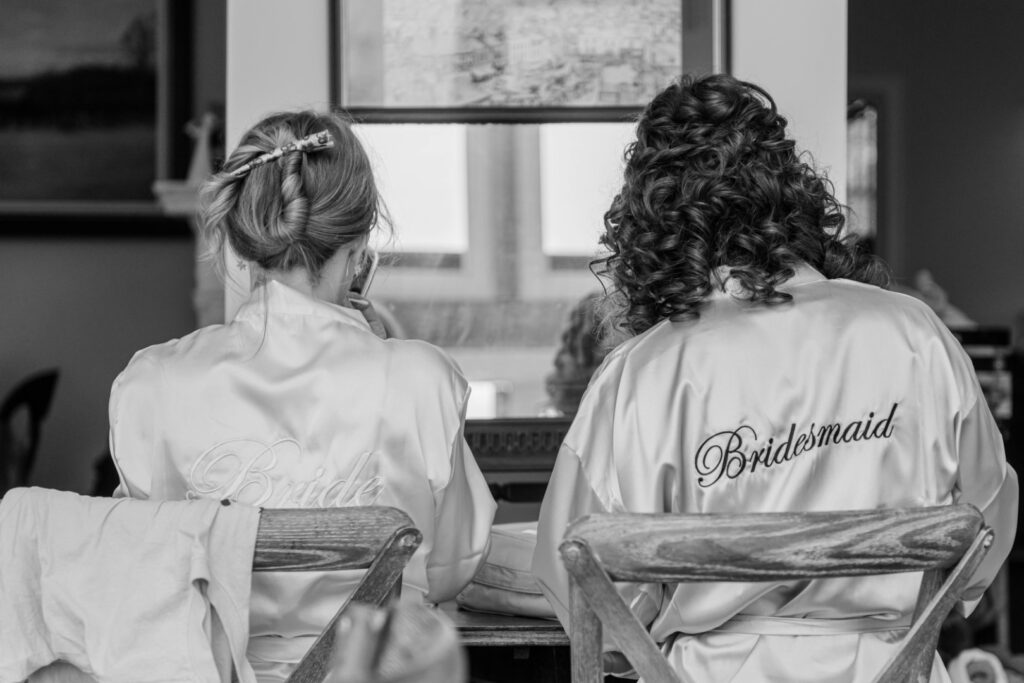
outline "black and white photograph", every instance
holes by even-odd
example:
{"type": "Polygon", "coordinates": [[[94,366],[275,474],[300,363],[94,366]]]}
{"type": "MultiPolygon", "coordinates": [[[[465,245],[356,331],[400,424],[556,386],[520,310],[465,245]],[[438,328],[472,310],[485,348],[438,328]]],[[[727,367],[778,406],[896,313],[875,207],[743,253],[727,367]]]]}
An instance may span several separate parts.
{"type": "Polygon", "coordinates": [[[156,7],[153,0],[92,0],[83,3],[70,0],[11,0],[4,5],[4,20],[0,29],[0,138],[4,151],[0,165],[0,212],[22,201],[45,212],[45,202],[152,202],[151,185],[156,176],[156,107],[157,93],[156,36],[156,7]]]}
{"type": "Polygon", "coordinates": [[[452,0],[424,3],[412,0],[341,0],[345,71],[346,103],[359,106],[383,105],[396,107],[591,106],[602,104],[640,106],[680,70],[682,61],[682,3],[677,0],[606,0],[588,3],[553,0],[452,0]],[[380,69],[365,68],[379,63],[380,69]]]}
{"type": "Polygon", "coordinates": [[[1016,0],[938,3],[870,0],[3,0],[0,34],[0,683],[1024,683],[1024,551],[1018,474],[1024,464],[1024,136],[1024,5],[1016,0]]]}

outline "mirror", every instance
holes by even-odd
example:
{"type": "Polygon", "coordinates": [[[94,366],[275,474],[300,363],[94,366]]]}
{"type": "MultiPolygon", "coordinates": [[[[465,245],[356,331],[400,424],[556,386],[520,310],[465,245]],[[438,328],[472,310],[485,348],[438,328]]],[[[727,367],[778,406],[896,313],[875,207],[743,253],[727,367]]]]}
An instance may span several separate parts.
{"type": "Polygon", "coordinates": [[[461,366],[473,387],[468,416],[473,418],[560,416],[572,413],[590,375],[603,357],[592,334],[594,319],[587,306],[601,287],[588,265],[600,255],[598,238],[603,230],[603,214],[621,184],[623,152],[634,132],[631,123],[555,123],[522,125],[482,124],[355,124],[355,130],[369,151],[394,230],[378,232],[376,246],[385,256],[369,296],[390,316],[401,337],[424,339],[447,350],[461,366]]]}

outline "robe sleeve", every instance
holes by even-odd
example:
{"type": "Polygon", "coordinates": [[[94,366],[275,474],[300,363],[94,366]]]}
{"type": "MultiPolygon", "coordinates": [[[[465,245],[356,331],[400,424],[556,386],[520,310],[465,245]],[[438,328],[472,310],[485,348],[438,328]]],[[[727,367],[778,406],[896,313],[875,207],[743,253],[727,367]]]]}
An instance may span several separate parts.
{"type": "Polygon", "coordinates": [[[982,512],[985,522],[994,532],[993,544],[965,590],[957,610],[966,615],[970,614],[998,573],[1014,544],[1017,523],[1018,485],[1016,474],[1006,460],[1003,438],[988,405],[969,356],[945,325],[937,325],[959,396],[959,406],[953,418],[953,425],[957,463],[956,479],[953,486],[953,502],[972,504],[982,512]]]}
{"type": "Polygon", "coordinates": [[[461,427],[451,450],[451,477],[446,486],[435,494],[435,539],[427,559],[428,601],[439,602],[453,599],[471,580],[486,555],[496,506],[487,484],[464,438],[461,427]]]}
{"type": "MultiPolygon", "coordinates": [[[[627,433],[616,434],[616,414],[617,373],[606,363],[595,377],[582,402],[576,418],[559,452],[542,504],[538,523],[537,542],[532,568],[535,578],[563,626],[569,632],[569,580],[558,550],[567,525],[580,517],[592,513],[638,511],[623,503],[621,488],[648,490],[653,498],[661,496],[659,482],[620,482],[619,478],[631,476],[631,468],[617,468],[614,459],[614,452],[636,454],[640,452],[640,444],[626,445],[627,433]]],[[[663,588],[660,584],[624,584],[618,584],[619,594],[646,627],[658,616],[663,588]]],[[[614,644],[606,641],[605,650],[615,650],[614,644]]]]}
{"type": "Polygon", "coordinates": [[[958,472],[954,498],[956,502],[974,504],[982,513],[986,523],[994,532],[993,544],[964,592],[963,600],[958,609],[966,615],[974,609],[985,590],[992,582],[1013,547],[1017,525],[1018,485],[1016,473],[1006,462],[1002,437],[985,401],[979,396],[972,406],[964,415],[958,424],[958,472]]]}
{"type": "Polygon", "coordinates": [[[151,466],[156,442],[156,384],[160,370],[156,363],[144,356],[137,354],[122,373],[116,378],[112,386],[109,407],[109,443],[111,455],[119,476],[119,484],[114,493],[114,497],[126,497],[148,499],[150,495],[152,474],[151,466]]]}

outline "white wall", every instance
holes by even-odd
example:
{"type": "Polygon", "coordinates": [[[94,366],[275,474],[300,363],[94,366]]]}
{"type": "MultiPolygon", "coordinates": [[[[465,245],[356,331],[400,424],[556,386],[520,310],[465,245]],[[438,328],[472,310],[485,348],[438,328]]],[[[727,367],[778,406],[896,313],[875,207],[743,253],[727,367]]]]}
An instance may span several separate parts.
{"type": "MultiPolygon", "coordinates": [[[[328,3],[324,0],[227,0],[227,64],[226,143],[229,152],[235,147],[242,133],[266,114],[277,111],[306,108],[327,109],[329,88],[328,49],[329,42],[328,3]]],[[[247,295],[247,274],[237,269],[234,256],[227,255],[226,317],[230,320],[247,295]]]]}
{"type": "Polygon", "coordinates": [[[731,71],[736,76],[764,87],[775,99],[781,113],[786,116],[799,147],[812,153],[817,167],[828,172],[840,201],[845,198],[846,171],[847,39],[847,0],[731,0],[731,71]]]}

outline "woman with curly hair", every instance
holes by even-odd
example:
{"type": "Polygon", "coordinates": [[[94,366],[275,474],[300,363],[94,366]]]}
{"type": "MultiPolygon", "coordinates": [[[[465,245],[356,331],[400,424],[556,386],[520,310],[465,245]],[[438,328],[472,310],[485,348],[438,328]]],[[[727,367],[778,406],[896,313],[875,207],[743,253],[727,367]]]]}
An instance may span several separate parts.
{"type": "MultiPolygon", "coordinates": [[[[560,451],[541,510],[533,571],[563,624],[568,625],[568,581],[556,550],[567,524],[584,514],[607,511],[657,513],[794,512],[974,503],[995,531],[996,542],[966,591],[963,609],[972,609],[1013,545],[1018,485],[967,355],[929,307],[917,299],[885,290],[887,268],[843,235],[843,213],[828,181],[798,151],[772,98],[762,88],[720,74],[676,82],[655,97],[641,114],[626,160],[623,187],[606,214],[602,242],[610,251],[600,271],[610,281],[605,303],[607,330],[629,338],[611,351],[592,380],[560,451]]],[[[920,575],[751,584],[631,585],[623,595],[685,680],[854,682],[872,680],[908,628],[920,575]]],[[[937,659],[932,683],[949,680],[937,659]]]]}

